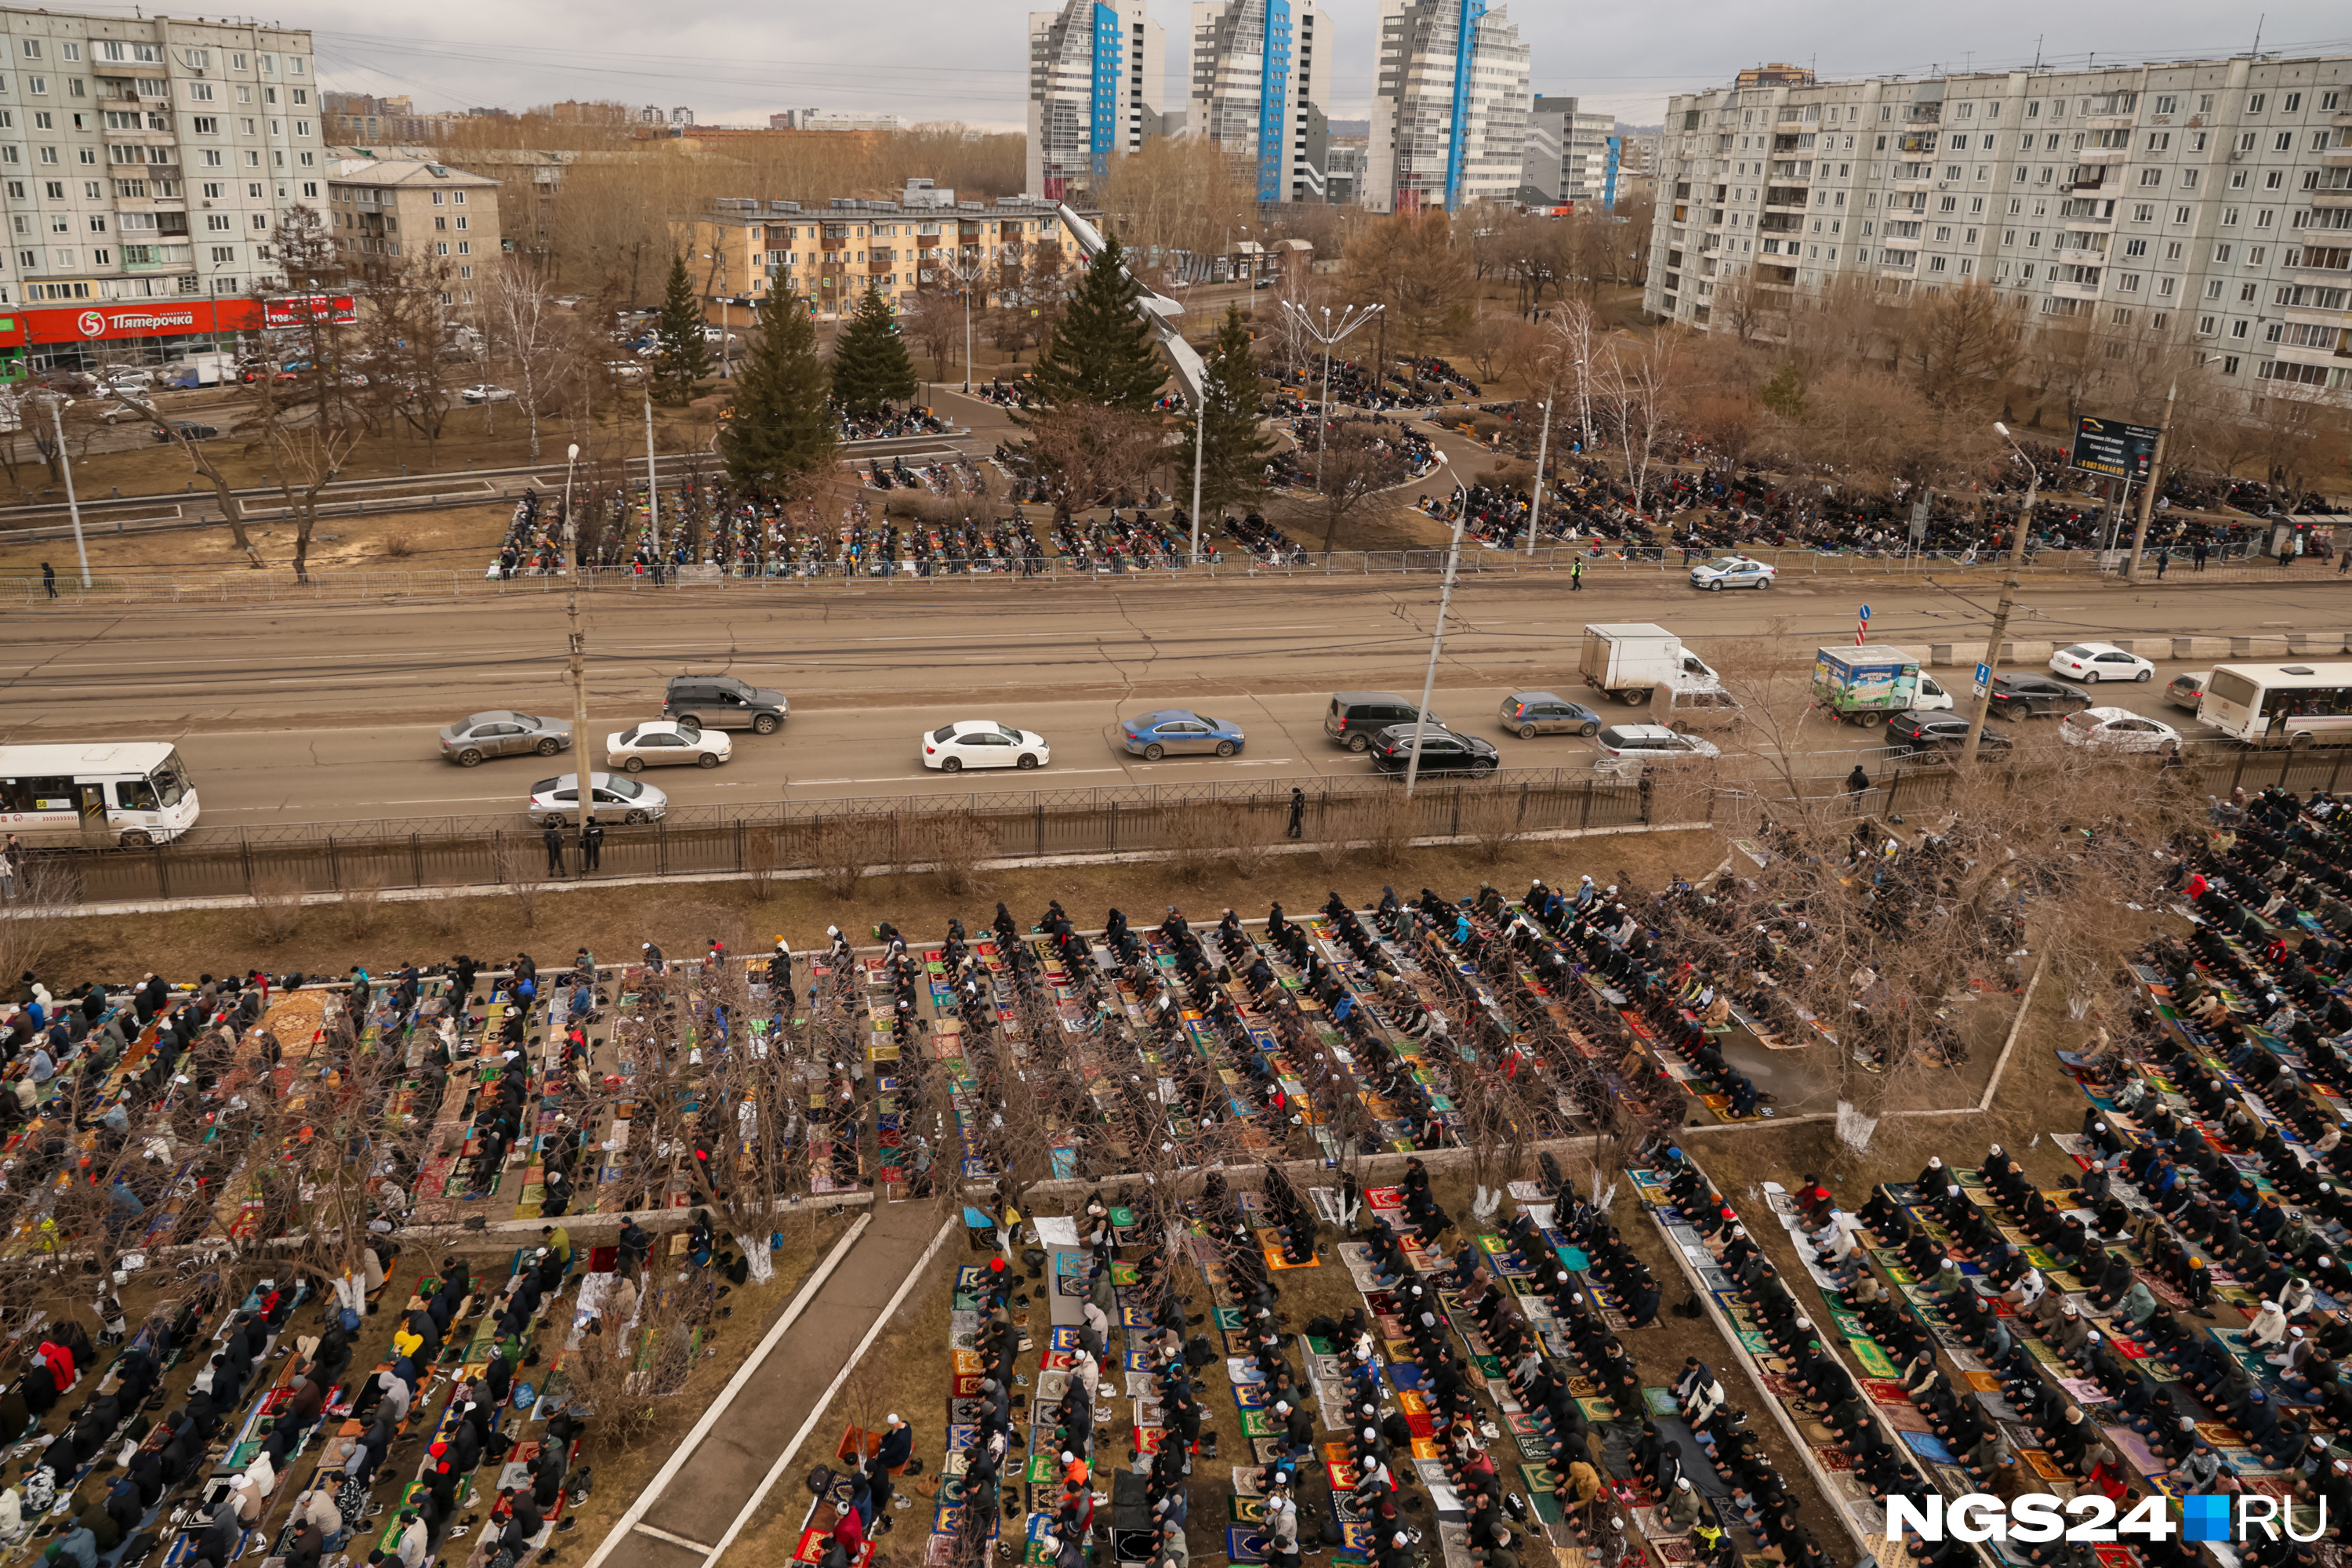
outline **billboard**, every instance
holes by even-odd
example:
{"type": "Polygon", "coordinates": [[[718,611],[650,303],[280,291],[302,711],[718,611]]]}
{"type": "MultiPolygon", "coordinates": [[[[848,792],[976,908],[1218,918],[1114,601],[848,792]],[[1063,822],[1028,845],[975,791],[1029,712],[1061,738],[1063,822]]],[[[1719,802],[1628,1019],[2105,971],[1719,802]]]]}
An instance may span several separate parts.
{"type": "Polygon", "coordinates": [[[263,302],[264,324],[271,328],[291,327],[319,323],[350,324],[357,321],[354,299],[348,294],[333,295],[320,293],[268,299],[263,302]]]}
{"type": "Polygon", "coordinates": [[[2144,484],[2149,477],[2154,449],[2161,433],[2155,428],[2087,416],[2080,419],[2070,458],[2070,466],[2084,471],[2144,484]]]}

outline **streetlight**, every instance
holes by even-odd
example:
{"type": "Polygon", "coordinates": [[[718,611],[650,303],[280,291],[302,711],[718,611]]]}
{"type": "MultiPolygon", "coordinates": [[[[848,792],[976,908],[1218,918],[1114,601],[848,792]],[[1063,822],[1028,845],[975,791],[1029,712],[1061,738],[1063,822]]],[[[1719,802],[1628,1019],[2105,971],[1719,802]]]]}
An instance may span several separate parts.
{"type": "Polygon", "coordinates": [[[75,400],[52,390],[44,395],[52,418],[60,471],[68,497],[69,515],[77,548],[80,587],[87,592],[92,587],[82,526],[70,467],[69,454],[62,424],[62,408],[75,400]]]}
{"type": "MultiPolygon", "coordinates": [[[[1461,542],[1466,517],[1467,491],[1456,470],[1457,510],[1450,542],[1447,568],[1443,584],[1428,666],[1406,774],[1405,795],[1411,799],[1416,784],[1423,738],[1428,723],[1427,711],[1433,694],[1433,684],[1441,651],[1445,617],[1456,576],[1461,542]]],[[[1448,462],[1445,453],[1439,451],[1438,461],[1448,462]]]]}
{"type": "Polygon", "coordinates": [[[1997,421],[1992,426],[2028,467],[2030,478],[2025,505],[2014,531],[2006,573],[1982,661],[1985,678],[1962,752],[1963,765],[1973,763],[1978,755],[1982,728],[1990,711],[1992,672],[1999,661],[2001,643],[2013,605],[2024,544],[2038,498],[2039,468],[2018,445],[2004,424],[1997,421]]]}
{"type": "MultiPolygon", "coordinates": [[[[721,375],[724,380],[731,377],[731,357],[730,351],[731,337],[729,321],[730,297],[722,292],[718,296],[721,310],[721,344],[722,357],[721,375]]],[[[727,275],[728,268],[727,259],[723,252],[715,250],[705,255],[714,262],[719,279],[723,282],[727,275]]]]}
{"type": "Polygon", "coordinates": [[[968,395],[971,395],[972,349],[971,310],[971,289],[982,271],[982,258],[975,247],[967,266],[962,260],[961,250],[954,252],[958,258],[943,262],[945,269],[961,284],[965,332],[964,381],[963,391],[968,395]]]}
{"type": "Polygon", "coordinates": [[[575,772],[578,829],[584,835],[593,802],[592,750],[588,726],[584,676],[584,637],[580,616],[579,589],[581,574],[577,521],[572,503],[573,474],[581,449],[575,442],[568,447],[564,494],[564,522],[570,581],[567,607],[569,643],[569,669],[573,689],[575,772]]]}
{"type": "Polygon", "coordinates": [[[1321,307],[1322,322],[1319,328],[1302,304],[1286,299],[1280,306],[1307,334],[1323,345],[1325,351],[1320,408],[1318,431],[1317,493],[1320,493],[1320,457],[1328,434],[1331,347],[1347,338],[1378,316],[1384,307],[1376,304],[1367,307],[1345,306],[1335,326],[1329,305],[1321,307]]]}
{"type": "Polygon", "coordinates": [[[1532,485],[1527,552],[1531,559],[1536,549],[1548,448],[1549,426],[1552,405],[1552,396],[1549,388],[1547,396],[1541,403],[1542,418],[1536,470],[1532,485]]]}

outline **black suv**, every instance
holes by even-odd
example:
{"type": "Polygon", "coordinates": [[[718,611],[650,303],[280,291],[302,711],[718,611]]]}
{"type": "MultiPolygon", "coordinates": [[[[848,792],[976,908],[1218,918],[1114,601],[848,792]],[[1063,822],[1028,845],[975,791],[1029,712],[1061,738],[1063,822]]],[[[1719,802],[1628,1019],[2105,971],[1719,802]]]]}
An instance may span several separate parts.
{"type": "Polygon", "coordinates": [[[2012,720],[2032,716],[2063,715],[2093,706],[2096,700],[2085,692],[2049,678],[2023,676],[1997,676],[1992,682],[1990,713],[2012,720]]]}
{"type": "MultiPolygon", "coordinates": [[[[1885,735],[1897,763],[1942,763],[1958,757],[1964,749],[1970,721],[1948,712],[1907,710],[1892,716],[1885,726],[1885,735]]],[[[2009,737],[1987,728],[1979,737],[1979,755],[1987,755],[2005,752],[2011,744],[2009,737]]]]}
{"type": "MultiPolygon", "coordinates": [[[[1333,695],[1323,724],[1327,735],[1353,752],[1364,752],[1381,731],[1400,724],[1411,724],[1421,717],[1417,704],[1398,694],[1383,692],[1343,692],[1333,695]]],[[[1425,715],[1432,725],[1442,725],[1442,720],[1433,714],[1425,715]]]]}
{"type": "Polygon", "coordinates": [[[754,688],[730,675],[684,675],[669,679],[663,711],[665,718],[675,720],[694,719],[702,728],[750,729],[760,734],[773,733],[789,716],[788,700],[780,691],[754,688]]]}
{"type": "Polygon", "coordinates": [[[1423,776],[1461,772],[1479,775],[1494,773],[1500,763],[1497,749],[1484,740],[1452,732],[1434,723],[1418,726],[1409,722],[1383,730],[1370,742],[1370,754],[1376,770],[1385,773],[1403,774],[1411,765],[1416,728],[1422,733],[1419,773],[1423,776]]]}

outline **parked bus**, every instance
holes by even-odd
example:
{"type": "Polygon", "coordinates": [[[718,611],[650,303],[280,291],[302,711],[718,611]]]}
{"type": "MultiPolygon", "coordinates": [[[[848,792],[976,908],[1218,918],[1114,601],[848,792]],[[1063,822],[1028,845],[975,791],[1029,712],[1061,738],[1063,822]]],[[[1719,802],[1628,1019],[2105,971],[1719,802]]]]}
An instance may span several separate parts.
{"type": "Polygon", "coordinates": [[[2197,711],[2200,721],[2248,745],[2300,747],[2352,741],[2352,662],[2216,666],[2207,678],[2197,711]]]}
{"type": "Polygon", "coordinates": [[[0,745],[0,826],[16,832],[57,830],[88,838],[110,837],[127,847],[165,842],[185,832],[196,820],[200,803],[175,747],[166,742],[89,742],[57,744],[0,745]]]}

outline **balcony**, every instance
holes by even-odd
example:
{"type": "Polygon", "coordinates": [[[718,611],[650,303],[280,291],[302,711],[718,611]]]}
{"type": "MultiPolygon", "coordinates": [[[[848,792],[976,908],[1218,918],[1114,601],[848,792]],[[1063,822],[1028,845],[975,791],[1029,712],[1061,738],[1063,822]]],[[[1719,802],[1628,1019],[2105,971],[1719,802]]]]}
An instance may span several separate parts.
{"type": "Polygon", "coordinates": [[[2055,251],[2055,258],[2062,263],[2095,267],[2105,267],[2108,258],[2105,249],[2066,246],[2055,251]]]}
{"type": "Polygon", "coordinates": [[[2340,348],[2334,349],[2279,343],[2268,346],[2277,360],[2294,363],[2331,367],[2340,367],[2352,362],[2352,356],[2340,348]]]}
{"type": "Polygon", "coordinates": [[[121,248],[122,269],[129,273],[144,274],[189,268],[192,264],[191,246],[186,245],[140,245],[125,244],[121,248]]]}
{"type": "Polygon", "coordinates": [[[2336,208],[2352,207],[2352,188],[2333,190],[2320,189],[2309,193],[2309,198],[2316,208],[2336,208]]]}
{"type": "Polygon", "coordinates": [[[1898,277],[1910,277],[1916,273],[1917,251],[1882,250],[1879,264],[1883,276],[1898,277]]]}
{"type": "Polygon", "coordinates": [[[2053,293],[2060,298],[2081,300],[2095,300],[2101,297],[2101,281],[2076,281],[2059,279],[2053,282],[2053,293]]]}

